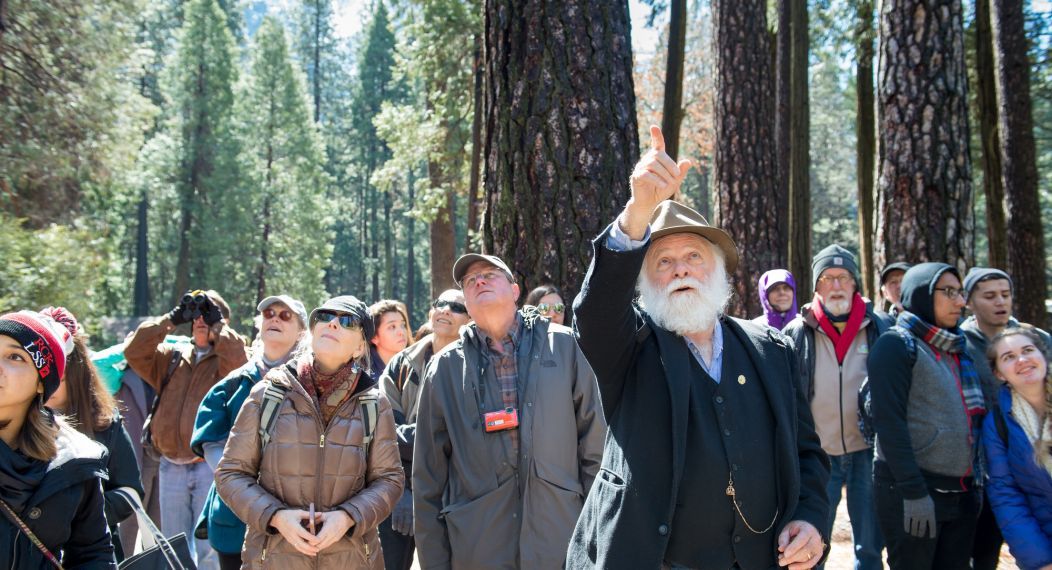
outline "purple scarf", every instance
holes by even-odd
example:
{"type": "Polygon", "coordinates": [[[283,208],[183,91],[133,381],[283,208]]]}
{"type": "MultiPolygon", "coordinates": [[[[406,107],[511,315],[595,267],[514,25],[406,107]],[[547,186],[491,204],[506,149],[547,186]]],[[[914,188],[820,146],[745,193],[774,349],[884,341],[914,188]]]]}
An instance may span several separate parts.
{"type": "Polygon", "coordinates": [[[789,271],[782,269],[776,269],[765,272],[759,280],[759,296],[767,322],[770,326],[780,331],[798,315],[797,290],[794,278],[789,271]],[[785,313],[776,311],[770,304],[767,297],[768,290],[779,283],[785,283],[793,289],[793,299],[791,309],[785,313]]]}

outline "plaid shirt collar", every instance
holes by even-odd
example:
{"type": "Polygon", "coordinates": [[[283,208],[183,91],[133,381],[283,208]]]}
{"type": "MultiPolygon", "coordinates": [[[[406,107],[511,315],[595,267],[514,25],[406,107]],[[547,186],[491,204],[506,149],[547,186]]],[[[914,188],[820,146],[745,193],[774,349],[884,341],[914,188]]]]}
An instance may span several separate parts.
{"type": "Polygon", "coordinates": [[[490,352],[498,352],[493,349],[494,342],[501,342],[507,349],[509,342],[513,349],[518,347],[521,336],[524,323],[522,316],[519,312],[516,312],[515,324],[511,328],[505,338],[496,340],[491,337],[476,325],[475,328],[482,345],[490,352]]]}

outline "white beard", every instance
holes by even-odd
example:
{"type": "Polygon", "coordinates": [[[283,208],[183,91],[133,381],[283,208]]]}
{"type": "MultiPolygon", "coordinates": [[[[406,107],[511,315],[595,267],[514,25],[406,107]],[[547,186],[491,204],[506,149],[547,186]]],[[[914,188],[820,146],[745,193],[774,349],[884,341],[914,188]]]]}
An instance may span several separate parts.
{"type": "Polygon", "coordinates": [[[718,263],[715,270],[704,280],[691,277],[676,279],[671,282],[662,291],[650,282],[645,273],[641,273],[637,286],[640,293],[639,304],[659,326],[682,336],[695,333],[710,331],[720,315],[724,313],[732,294],[732,290],[722,263],[718,263]],[[692,286],[693,290],[676,293],[672,292],[683,286],[692,286]]]}
{"type": "Polygon", "coordinates": [[[835,316],[840,316],[849,313],[852,305],[852,301],[851,297],[846,299],[839,299],[823,301],[822,305],[825,312],[830,315],[835,316]]]}

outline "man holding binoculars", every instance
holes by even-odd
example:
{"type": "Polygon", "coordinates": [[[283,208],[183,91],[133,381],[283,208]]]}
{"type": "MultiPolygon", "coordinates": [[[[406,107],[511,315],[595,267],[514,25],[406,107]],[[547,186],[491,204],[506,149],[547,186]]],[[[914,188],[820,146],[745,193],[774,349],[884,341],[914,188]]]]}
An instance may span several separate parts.
{"type": "MultiPolygon", "coordinates": [[[[125,347],[125,357],[130,367],[157,391],[157,397],[144,431],[144,447],[153,446],[160,457],[159,487],[160,491],[161,529],[168,536],[183,532],[191,539],[214,475],[208,465],[191,451],[190,440],[198,407],[213,385],[247,362],[247,347],[241,336],[228,326],[230,308],[216,291],[193,290],[183,295],[179,304],[166,315],[148,320],[139,326],[125,347]],[[182,346],[165,343],[165,337],[186,322],[192,325],[192,346],[182,346]]],[[[200,569],[219,568],[207,540],[190,540],[190,547],[200,569]]]]}

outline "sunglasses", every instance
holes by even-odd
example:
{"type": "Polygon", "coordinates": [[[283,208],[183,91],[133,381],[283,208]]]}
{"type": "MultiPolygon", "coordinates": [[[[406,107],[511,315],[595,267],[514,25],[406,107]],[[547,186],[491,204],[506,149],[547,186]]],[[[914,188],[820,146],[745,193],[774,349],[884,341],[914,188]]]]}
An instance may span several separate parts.
{"type": "Polygon", "coordinates": [[[563,313],[565,309],[565,305],[562,303],[552,304],[542,303],[537,306],[538,311],[542,313],[546,313],[550,311],[557,313],[563,313]]]}
{"type": "Polygon", "coordinates": [[[271,308],[266,308],[261,313],[264,319],[267,320],[274,318],[276,315],[281,320],[286,322],[291,321],[293,317],[293,313],[287,309],[283,309],[279,312],[271,308]]]}
{"type": "Polygon", "coordinates": [[[327,311],[320,311],[316,313],[315,318],[317,322],[328,323],[338,318],[339,325],[346,329],[357,329],[362,327],[361,319],[358,316],[349,314],[339,314],[327,311]]]}
{"type": "Polygon", "coordinates": [[[448,307],[453,312],[459,314],[467,314],[467,310],[465,305],[459,302],[438,299],[432,302],[431,306],[435,309],[440,310],[448,307]]]}

